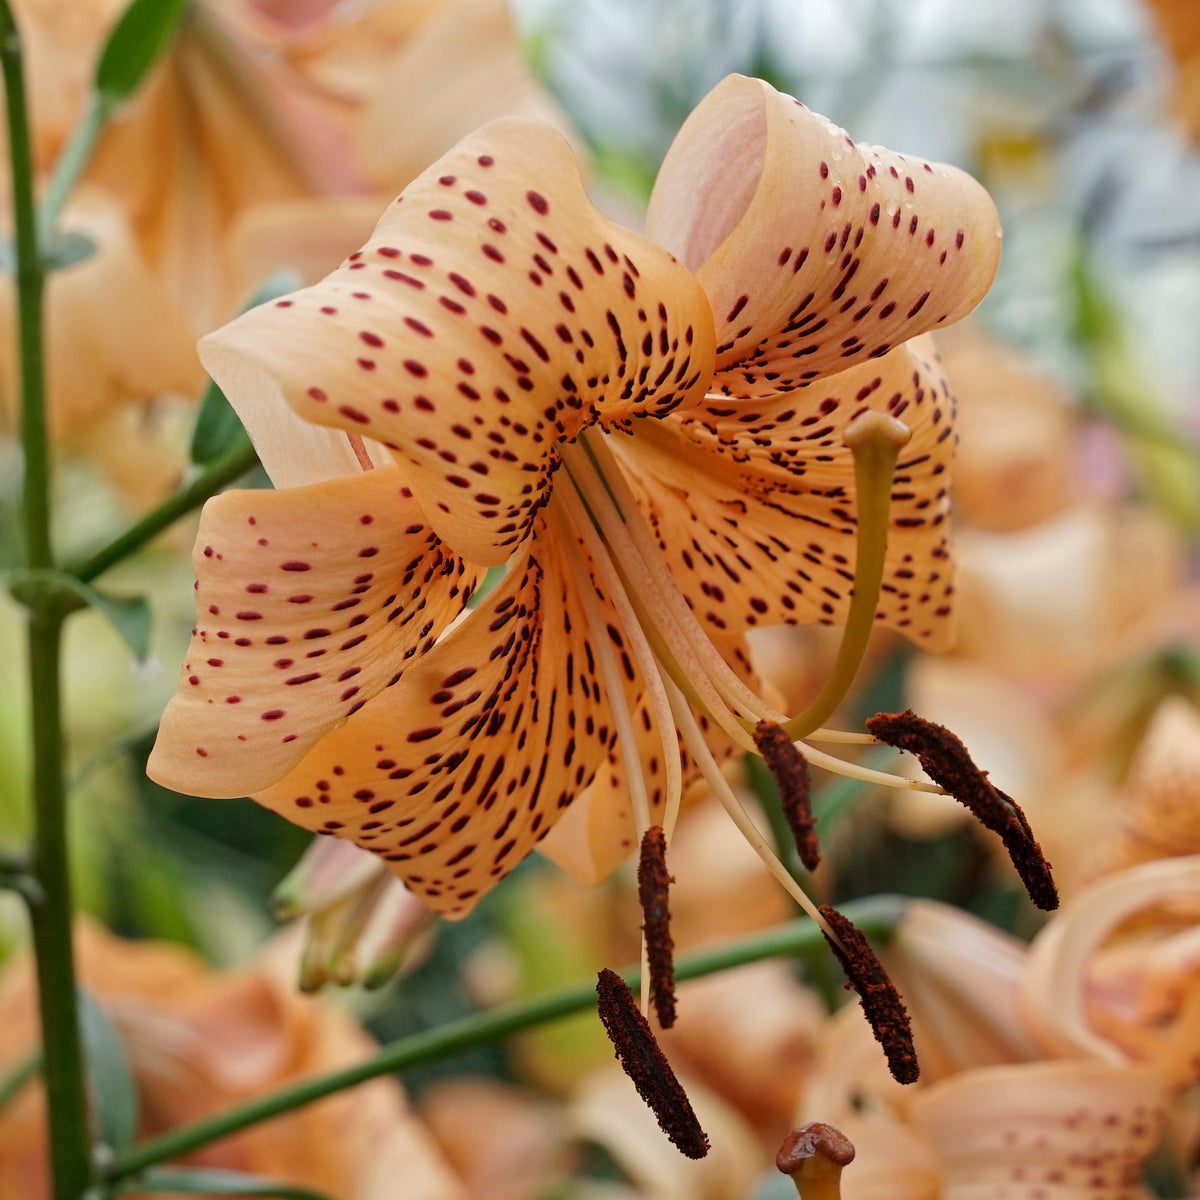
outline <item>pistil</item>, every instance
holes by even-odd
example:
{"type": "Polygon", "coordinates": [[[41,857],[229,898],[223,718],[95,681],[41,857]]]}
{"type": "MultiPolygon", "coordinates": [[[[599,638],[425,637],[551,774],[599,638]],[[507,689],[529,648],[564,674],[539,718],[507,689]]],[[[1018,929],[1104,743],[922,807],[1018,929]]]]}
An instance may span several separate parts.
{"type": "Polygon", "coordinates": [[[804,738],[824,724],[848,693],[861,666],[874,625],[885,566],[891,503],[892,478],[901,448],[910,440],[911,431],[896,418],[869,409],[848,423],[842,438],[853,454],[855,471],[855,500],[857,516],[856,558],[850,607],[833,670],[817,698],[804,711],[784,723],[784,729],[795,741],[804,738]]]}

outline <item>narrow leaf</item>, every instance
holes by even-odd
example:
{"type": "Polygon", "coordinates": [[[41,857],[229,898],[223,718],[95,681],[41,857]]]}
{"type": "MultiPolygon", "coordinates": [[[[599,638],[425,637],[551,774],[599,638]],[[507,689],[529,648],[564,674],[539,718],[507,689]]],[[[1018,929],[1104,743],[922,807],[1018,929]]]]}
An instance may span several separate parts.
{"type": "Polygon", "coordinates": [[[150,68],[167,47],[187,7],[187,0],[132,0],[110,34],[98,63],[95,86],[103,104],[113,106],[132,94],[150,68]]]}
{"type": "Polygon", "coordinates": [[[87,1052],[89,1083],[93,1109],[96,1113],[100,1140],[107,1147],[118,1150],[131,1146],[138,1130],[140,1110],[137,1090],[122,1037],[105,1011],[87,992],[81,992],[79,1001],[82,1033],[87,1052]]]}
{"type": "Polygon", "coordinates": [[[138,1176],[120,1184],[113,1195],[136,1195],[153,1193],[223,1195],[250,1197],[274,1197],[280,1200],[332,1200],[326,1194],[285,1182],[232,1170],[209,1168],[160,1168],[147,1170],[138,1176]]]}
{"type": "MultiPolygon", "coordinates": [[[[193,463],[202,466],[211,464],[238,441],[249,441],[239,418],[216,383],[210,383],[203,396],[194,429],[189,453],[193,463]]],[[[251,308],[276,298],[300,287],[300,279],[294,272],[286,270],[271,275],[254,294],[246,307],[251,308]]]]}
{"type": "Polygon", "coordinates": [[[85,584],[80,584],[80,592],[85,595],[90,605],[103,613],[129,647],[139,661],[143,661],[150,655],[150,636],[153,618],[151,608],[145,596],[116,596],[93,588],[85,584]]]}
{"type": "Polygon", "coordinates": [[[46,252],[46,265],[51,270],[64,269],[88,258],[96,251],[96,244],[89,236],[77,231],[59,231],[54,236],[46,252]]]}

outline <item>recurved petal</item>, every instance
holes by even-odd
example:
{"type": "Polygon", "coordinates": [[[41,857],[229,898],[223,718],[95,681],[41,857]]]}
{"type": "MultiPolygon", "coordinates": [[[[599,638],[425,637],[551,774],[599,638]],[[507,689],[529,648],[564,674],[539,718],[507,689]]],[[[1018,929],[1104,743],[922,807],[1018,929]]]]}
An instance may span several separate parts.
{"type": "Polygon", "coordinates": [[[397,875],[432,908],[450,918],[461,917],[533,848],[607,757],[614,735],[587,622],[575,589],[569,555],[583,553],[564,541],[536,536],[513,562],[503,583],[428,653],[414,661],[396,686],[382,691],[349,721],[322,739],[287,777],[254,798],[293,821],[318,832],[345,837],[380,855],[397,875]]]}
{"type": "Polygon", "coordinates": [[[1074,896],[1033,941],[1021,996],[1023,1012],[1035,1036],[1053,1052],[1064,1055],[1081,1053],[1117,1064],[1135,1060],[1151,1062],[1180,1087],[1194,1082],[1200,1069],[1200,965],[1195,943],[1195,916],[1200,889],[1200,855],[1149,861],[1102,878],[1074,896]]]}
{"type": "Polygon", "coordinates": [[[874,363],[862,364],[802,391],[763,397],[744,408],[712,397],[692,411],[639,427],[637,438],[613,440],[682,591],[688,596],[701,623],[715,638],[756,626],[840,622],[846,614],[856,558],[853,462],[840,431],[866,408],[893,414],[912,430],[894,474],[887,561],[877,618],[926,647],[943,650],[953,638],[953,571],[947,543],[947,470],[953,453],[953,401],[928,344],[916,339],[874,363]]]}
{"type": "Polygon", "coordinates": [[[639,414],[661,415],[702,398],[713,367],[712,322],[704,292],[691,274],[658,247],[608,221],[589,204],[569,145],[546,125],[512,119],[498,121],[468,138],[412,183],[385,213],[369,242],[320,284],[247,313],[201,342],[201,358],[239,411],[285,400],[301,418],[383,443],[411,470],[413,490],[435,531],[464,558],[495,566],[509,558],[547,498],[558,455],[553,445],[593,424],[623,425],[639,414]]]}
{"type": "Polygon", "coordinates": [[[147,770],[159,783],[191,794],[230,797],[261,790],[289,771],[320,736],[341,723],[375,693],[395,683],[407,662],[424,652],[466,604],[480,573],[449,553],[424,522],[394,466],[301,488],[226,492],[205,505],[195,548],[197,626],[181,670],[179,689],[166,710],[147,770]]]}
{"type": "Polygon", "coordinates": [[[794,387],[882,354],[910,337],[961,318],[983,299],[999,261],[1000,227],[992,200],[977,182],[956,168],[853,143],[845,132],[762,81],[729,75],[700,103],[682,127],[665,159],[650,202],[647,231],[696,272],[708,293],[717,327],[717,373],[713,389],[735,397],[754,397],[794,387]]]}

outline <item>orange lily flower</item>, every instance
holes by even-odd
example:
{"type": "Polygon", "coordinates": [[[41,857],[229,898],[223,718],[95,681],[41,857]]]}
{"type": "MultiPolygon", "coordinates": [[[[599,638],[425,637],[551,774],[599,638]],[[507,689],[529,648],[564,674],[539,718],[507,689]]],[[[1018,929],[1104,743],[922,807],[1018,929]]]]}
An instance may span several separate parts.
{"type": "Polygon", "coordinates": [[[933,647],[949,638],[952,585],[946,542],[946,472],[953,446],[951,398],[928,346],[908,339],[965,315],[985,294],[999,258],[999,223],[988,195],[963,172],[852,143],[844,132],[757,80],[730,76],[690,116],[665,160],[649,209],[649,241],[610,222],[589,204],[572,154],[558,133],[529,121],[499,121],[463,141],[404,190],[365,245],[321,283],[249,312],[201,342],[201,358],[240,412],[279,491],[227,493],[206,506],[196,548],[198,625],[149,767],[157,781],[191,793],[254,798],[306,827],[370,848],[436,911],[458,918],[557,825],[554,856],[586,877],[605,874],[651,822],[671,825],[685,779],[698,773],[722,787],[713,753],[752,747],[755,722],[784,719],[752,690],[741,635],[752,626],[844,620],[856,563],[856,509],[846,428],[867,410],[899,419],[912,434],[894,475],[880,620],[933,647]],[[476,608],[458,621],[488,567],[506,575],[476,608]]]}

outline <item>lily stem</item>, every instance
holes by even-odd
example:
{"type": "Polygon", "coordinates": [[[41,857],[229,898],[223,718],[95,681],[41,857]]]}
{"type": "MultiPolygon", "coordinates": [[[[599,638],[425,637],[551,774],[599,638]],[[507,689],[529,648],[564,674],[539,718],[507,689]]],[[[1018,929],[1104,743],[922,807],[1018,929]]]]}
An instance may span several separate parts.
{"type": "MultiPolygon", "coordinates": [[[[357,1065],[291,1086],[182,1129],[175,1130],[118,1154],[105,1174],[110,1184],[167,1160],[186,1154],[245,1128],[379,1076],[444,1058],[526,1029],[593,1008],[597,1000],[593,982],[587,981],[471,1016],[395,1042],[357,1065]]],[[[685,957],[676,963],[676,978],[682,981],[781,955],[808,955],[826,952],[825,937],[813,921],[797,920],[731,944],[685,957]]],[[[877,897],[844,905],[843,911],[864,933],[887,937],[902,917],[904,901],[897,897],[877,897]]],[[[638,985],[638,970],[630,968],[622,974],[632,988],[638,985]]]]}
{"type": "MultiPolygon", "coordinates": [[[[32,793],[34,836],[30,865],[34,883],[25,893],[32,929],[42,1036],[52,1192],[55,1200],[78,1200],[91,1182],[91,1142],[86,1110],[84,1065],[76,1002],[76,979],[71,937],[73,910],[67,850],[64,750],[61,704],[61,650],[64,613],[57,601],[45,598],[32,604],[28,628],[28,661],[33,752],[32,793]]],[[[17,299],[17,342],[20,352],[21,419],[25,561],[27,568],[52,570],[55,566],[51,532],[51,470],[46,403],[43,307],[46,266],[39,243],[33,187],[34,167],[29,128],[21,40],[7,0],[0,0],[0,65],[3,71],[11,172],[17,299]]]]}
{"type": "Polygon", "coordinates": [[[258,455],[248,440],[240,440],[215,459],[181,488],[153,509],[122,534],[82,563],[67,569],[82,582],[90,582],[149,542],[183,516],[202,505],[209,498],[250,471],[258,462],[258,455]]]}

